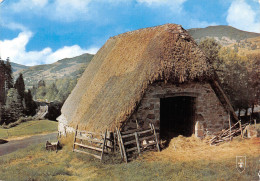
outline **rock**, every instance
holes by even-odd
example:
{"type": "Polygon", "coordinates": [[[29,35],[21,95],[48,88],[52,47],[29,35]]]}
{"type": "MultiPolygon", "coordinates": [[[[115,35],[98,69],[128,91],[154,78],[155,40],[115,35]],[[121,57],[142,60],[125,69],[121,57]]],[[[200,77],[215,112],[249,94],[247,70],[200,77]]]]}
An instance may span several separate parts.
{"type": "Polygon", "coordinates": [[[201,125],[199,121],[197,121],[195,127],[195,136],[202,139],[204,136],[204,128],[202,124],[201,125]]]}
{"type": "Polygon", "coordinates": [[[0,144],[3,144],[9,142],[6,140],[0,139],[0,144]]]}

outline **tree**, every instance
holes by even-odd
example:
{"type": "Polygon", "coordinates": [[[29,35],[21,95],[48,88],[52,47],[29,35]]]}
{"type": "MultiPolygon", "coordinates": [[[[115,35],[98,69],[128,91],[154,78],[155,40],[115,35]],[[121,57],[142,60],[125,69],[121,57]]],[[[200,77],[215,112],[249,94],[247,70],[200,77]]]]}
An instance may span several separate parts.
{"type": "Polygon", "coordinates": [[[23,77],[22,73],[20,73],[18,78],[17,79],[15,83],[14,88],[17,89],[18,93],[23,101],[24,97],[25,91],[25,86],[23,77]]]}
{"type": "Polygon", "coordinates": [[[37,106],[32,97],[32,95],[30,90],[29,88],[27,92],[25,92],[25,114],[29,116],[30,115],[32,116],[36,114],[36,112],[37,106]]]}
{"type": "Polygon", "coordinates": [[[2,123],[8,124],[12,122],[14,122],[24,115],[24,113],[23,115],[24,110],[21,97],[20,96],[17,90],[13,88],[12,88],[8,90],[8,92],[6,100],[6,105],[4,106],[4,110],[2,113],[2,123]]]}
{"type": "Polygon", "coordinates": [[[6,91],[5,88],[5,65],[4,61],[0,59],[0,103],[4,104],[5,102],[6,91]]]}
{"type": "Polygon", "coordinates": [[[12,68],[9,60],[9,56],[6,61],[5,70],[6,84],[6,88],[8,89],[13,88],[13,81],[12,72],[12,68]]]}
{"type": "Polygon", "coordinates": [[[222,64],[222,62],[218,55],[221,48],[221,45],[216,42],[213,38],[207,38],[199,43],[199,47],[206,55],[209,59],[210,62],[213,66],[216,71],[219,71],[220,67],[222,64]]]}
{"type": "Polygon", "coordinates": [[[219,57],[223,62],[222,70],[218,74],[220,78],[224,91],[226,92],[229,97],[234,108],[239,110],[243,109],[247,110],[250,106],[251,98],[250,99],[251,92],[251,88],[249,84],[249,74],[248,69],[249,65],[246,57],[238,55],[235,51],[229,48],[222,48],[219,53],[219,57]]]}
{"type": "Polygon", "coordinates": [[[44,80],[40,80],[38,83],[38,88],[43,87],[47,86],[46,85],[44,80]]]}
{"type": "Polygon", "coordinates": [[[259,104],[260,102],[260,68],[260,53],[254,53],[256,54],[251,54],[247,55],[247,57],[251,66],[249,68],[248,66],[249,78],[249,86],[251,89],[251,96],[250,94],[251,100],[252,110],[254,109],[254,105],[259,104]]]}
{"type": "Polygon", "coordinates": [[[58,90],[55,83],[52,83],[51,85],[47,87],[47,93],[45,97],[45,99],[49,100],[47,101],[52,101],[56,99],[54,98],[56,98],[59,91],[58,90]]]}

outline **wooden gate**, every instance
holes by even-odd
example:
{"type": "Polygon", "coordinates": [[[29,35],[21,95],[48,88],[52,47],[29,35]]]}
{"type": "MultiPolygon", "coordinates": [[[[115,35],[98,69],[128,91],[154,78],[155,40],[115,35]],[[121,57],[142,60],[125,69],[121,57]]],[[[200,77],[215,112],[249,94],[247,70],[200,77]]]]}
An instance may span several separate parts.
{"type": "Polygon", "coordinates": [[[152,147],[156,147],[159,152],[160,150],[160,149],[156,132],[153,124],[150,124],[150,129],[136,129],[122,132],[121,133],[119,129],[117,129],[117,133],[118,141],[119,146],[122,159],[127,163],[131,159],[131,153],[136,152],[136,150],[139,155],[142,154],[140,153],[152,147]]]}
{"type": "Polygon", "coordinates": [[[106,129],[105,134],[91,132],[85,131],[79,131],[77,126],[74,138],[73,148],[73,152],[77,152],[86,154],[94,156],[94,157],[100,159],[102,162],[103,155],[104,153],[108,153],[107,140],[107,131],[106,129]]]}

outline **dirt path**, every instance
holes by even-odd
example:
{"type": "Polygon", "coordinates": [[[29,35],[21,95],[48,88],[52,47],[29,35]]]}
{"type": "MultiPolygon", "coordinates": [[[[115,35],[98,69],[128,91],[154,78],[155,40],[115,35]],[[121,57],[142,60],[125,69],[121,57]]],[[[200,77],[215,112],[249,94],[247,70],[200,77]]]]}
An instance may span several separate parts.
{"type": "Polygon", "coordinates": [[[34,119],[43,119],[46,115],[48,112],[48,106],[46,105],[44,106],[40,106],[40,109],[39,110],[34,117],[34,119]]]}
{"type": "Polygon", "coordinates": [[[50,139],[50,140],[57,139],[57,133],[49,133],[51,134],[42,135],[38,135],[32,136],[28,138],[26,138],[19,140],[12,140],[7,143],[3,144],[0,144],[0,156],[7,154],[8,154],[15,151],[19,149],[25,148],[30,145],[35,144],[43,143],[50,139]]]}

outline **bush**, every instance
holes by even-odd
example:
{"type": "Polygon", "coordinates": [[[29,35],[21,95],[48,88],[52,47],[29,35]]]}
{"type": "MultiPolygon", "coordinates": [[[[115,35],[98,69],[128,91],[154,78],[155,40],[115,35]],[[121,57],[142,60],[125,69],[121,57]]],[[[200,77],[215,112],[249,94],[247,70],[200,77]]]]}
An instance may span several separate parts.
{"type": "Polygon", "coordinates": [[[34,119],[30,116],[31,117],[26,117],[28,118],[23,117],[19,118],[16,122],[11,123],[7,125],[5,123],[1,126],[5,129],[8,129],[16,126],[24,122],[30,121],[34,119]]]}

